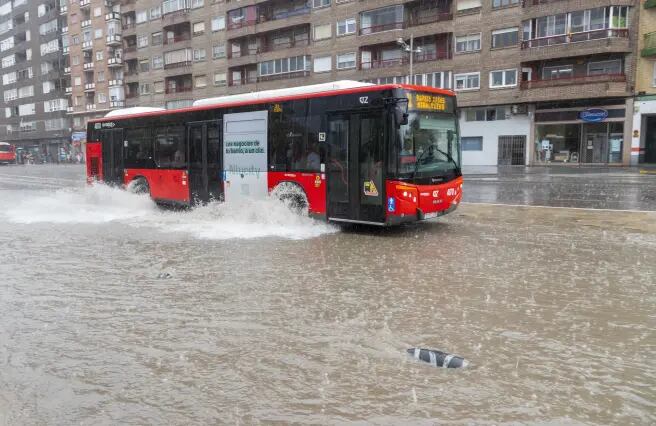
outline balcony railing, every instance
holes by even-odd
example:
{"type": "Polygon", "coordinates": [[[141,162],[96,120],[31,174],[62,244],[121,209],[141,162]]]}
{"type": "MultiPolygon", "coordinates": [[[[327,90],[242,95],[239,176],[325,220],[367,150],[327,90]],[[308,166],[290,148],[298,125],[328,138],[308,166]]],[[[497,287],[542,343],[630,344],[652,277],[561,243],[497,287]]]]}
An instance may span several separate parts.
{"type": "Polygon", "coordinates": [[[66,112],[68,113],[72,113],[74,112],[74,108],[73,106],[69,106],[68,108],[67,106],[66,112]]]}
{"type": "Polygon", "coordinates": [[[523,0],[522,2],[522,6],[525,7],[530,6],[534,6],[562,1],[563,0],[523,0]]]}
{"type": "Polygon", "coordinates": [[[69,66],[67,67],[65,67],[64,70],[64,74],[70,74],[71,72],[71,67],[69,66]]]}
{"type": "Polygon", "coordinates": [[[96,109],[96,105],[94,104],[87,104],[86,106],[86,110],[89,111],[97,110],[96,109]]]}
{"type": "Polygon", "coordinates": [[[186,86],[188,87],[167,87],[165,91],[166,94],[183,93],[189,92],[193,91],[191,86],[186,86]]]}
{"type": "Polygon", "coordinates": [[[106,38],[106,44],[111,46],[114,45],[121,44],[122,40],[122,36],[117,34],[113,34],[115,35],[107,35],[106,38]]]}
{"type": "Polygon", "coordinates": [[[108,84],[110,87],[121,86],[123,85],[123,80],[121,79],[112,79],[114,80],[109,80],[108,84]]]}
{"type": "Polygon", "coordinates": [[[110,108],[121,108],[125,107],[125,101],[123,100],[112,100],[114,101],[110,101],[110,108]]]}
{"type": "Polygon", "coordinates": [[[641,52],[641,56],[644,57],[656,56],[656,31],[652,32],[644,35],[644,46],[641,52]]]}
{"type": "Polygon", "coordinates": [[[84,63],[83,65],[83,69],[86,71],[93,71],[94,67],[94,62],[90,62],[88,63],[84,63]]]}
{"type": "Polygon", "coordinates": [[[521,46],[522,49],[564,44],[609,38],[627,38],[629,34],[628,29],[600,29],[602,30],[597,30],[559,35],[532,39],[522,41],[521,46]]]}
{"type": "Polygon", "coordinates": [[[310,71],[295,71],[297,72],[292,72],[280,74],[276,74],[256,77],[258,82],[262,82],[278,80],[298,78],[308,76],[310,75],[310,71]]]}
{"type": "Polygon", "coordinates": [[[110,57],[109,59],[108,57],[107,65],[111,67],[116,66],[122,66],[123,62],[122,58],[120,57],[110,57]]]}
{"type": "Polygon", "coordinates": [[[126,46],[123,50],[123,52],[124,54],[133,53],[137,51],[137,46],[135,45],[129,45],[131,46],[126,46]]]}
{"type": "Polygon", "coordinates": [[[85,91],[95,91],[95,83],[86,83],[84,87],[85,89],[85,91]]]}
{"type": "Polygon", "coordinates": [[[412,26],[424,25],[426,24],[444,21],[451,20],[453,19],[453,14],[448,11],[431,11],[427,13],[420,13],[418,12],[410,16],[410,20],[409,25],[412,26]]]}
{"type": "Polygon", "coordinates": [[[121,14],[117,12],[111,12],[105,15],[105,20],[108,21],[116,20],[120,21],[121,19],[121,14]]]}
{"type": "Polygon", "coordinates": [[[520,87],[522,90],[538,88],[544,88],[571,85],[587,84],[605,82],[626,82],[626,75],[621,73],[617,74],[600,74],[580,76],[574,76],[550,79],[532,80],[524,81],[520,82],[520,87]]]}
{"type": "Polygon", "coordinates": [[[231,80],[229,85],[232,86],[240,86],[250,84],[254,84],[258,81],[257,77],[245,77],[235,80],[231,80]]]}
{"type": "Polygon", "coordinates": [[[84,28],[91,26],[91,20],[85,20],[81,22],[81,27],[84,28]]]}
{"type": "Polygon", "coordinates": [[[82,50],[88,50],[93,48],[93,41],[86,41],[82,43],[82,50]]]}
{"type": "Polygon", "coordinates": [[[67,34],[68,32],[68,28],[69,30],[68,26],[63,26],[61,29],[61,33],[63,34],[67,34]]]}
{"type": "Polygon", "coordinates": [[[229,20],[227,27],[228,30],[232,30],[237,29],[244,27],[255,25],[258,23],[257,19],[252,19],[248,20],[244,19],[230,20],[232,19],[228,18],[229,20]]]}
{"type": "Polygon", "coordinates": [[[185,61],[170,63],[164,65],[164,69],[172,69],[184,67],[188,67],[192,65],[192,60],[187,60],[189,61],[185,61]]]}
{"type": "Polygon", "coordinates": [[[302,7],[294,10],[275,13],[271,12],[266,12],[260,17],[259,23],[278,20],[286,19],[297,16],[305,15],[311,12],[311,7],[302,7]]]}
{"type": "Polygon", "coordinates": [[[426,52],[416,53],[414,57],[414,62],[420,63],[421,62],[426,62],[438,60],[452,59],[452,55],[450,51],[445,49],[438,50],[431,52],[426,52]]]}
{"type": "Polygon", "coordinates": [[[82,8],[90,6],[91,0],[80,0],[79,4],[80,6],[80,8],[82,8]]]}
{"type": "Polygon", "coordinates": [[[403,20],[399,22],[394,22],[386,24],[379,25],[361,28],[359,31],[360,35],[364,35],[376,33],[386,31],[399,29],[403,29],[405,24],[403,20]]]}
{"type": "Polygon", "coordinates": [[[60,5],[60,14],[62,15],[66,15],[68,11],[68,6],[66,5],[60,5]]]}
{"type": "Polygon", "coordinates": [[[133,29],[136,27],[136,23],[134,22],[130,22],[126,23],[123,23],[122,25],[122,29],[124,30],[128,30],[133,29]]]}
{"type": "Polygon", "coordinates": [[[410,58],[404,57],[382,60],[374,60],[361,62],[361,69],[374,69],[387,68],[394,67],[407,64],[410,58]]]}
{"type": "Polygon", "coordinates": [[[191,39],[190,35],[186,34],[184,35],[178,35],[171,38],[166,38],[162,41],[164,45],[168,45],[191,40],[191,39]]]}

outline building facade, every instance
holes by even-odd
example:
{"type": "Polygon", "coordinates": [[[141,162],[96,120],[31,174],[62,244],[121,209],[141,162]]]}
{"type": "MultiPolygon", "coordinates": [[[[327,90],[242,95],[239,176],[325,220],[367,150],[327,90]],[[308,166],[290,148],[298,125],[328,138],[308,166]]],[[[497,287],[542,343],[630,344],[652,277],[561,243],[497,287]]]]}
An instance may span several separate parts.
{"type": "MultiPolygon", "coordinates": [[[[69,5],[69,34],[71,55],[95,61],[91,70],[72,63],[72,114],[84,117],[122,106],[184,107],[199,98],[348,79],[375,82],[408,82],[456,90],[460,108],[464,164],[629,164],[631,157],[634,81],[637,56],[639,1],[633,0],[163,0],[80,0],[69,5]],[[90,21],[85,40],[82,19],[90,21]],[[116,21],[111,30],[98,31],[116,21]]],[[[74,120],[74,127],[82,129],[84,119],[74,120]]]]}
{"type": "Polygon", "coordinates": [[[633,127],[631,157],[631,164],[656,164],[656,0],[648,0],[643,2],[640,12],[638,58],[636,70],[635,99],[633,119],[633,127]]]}
{"type": "Polygon", "coordinates": [[[60,154],[62,149],[68,150],[71,142],[71,132],[70,123],[66,110],[68,105],[65,93],[66,79],[64,74],[65,62],[62,51],[61,24],[62,19],[56,0],[15,0],[0,3],[0,70],[3,95],[0,99],[2,119],[0,121],[0,140],[16,144],[20,158],[23,152],[31,151],[36,161],[60,161],[60,154]]]}

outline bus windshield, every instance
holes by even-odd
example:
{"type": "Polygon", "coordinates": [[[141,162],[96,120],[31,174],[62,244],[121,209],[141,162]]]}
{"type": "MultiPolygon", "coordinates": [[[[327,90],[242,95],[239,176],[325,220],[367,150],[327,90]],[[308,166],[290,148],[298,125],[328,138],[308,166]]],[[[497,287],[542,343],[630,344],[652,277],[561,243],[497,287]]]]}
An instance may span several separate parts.
{"type": "Polygon", "coordinates": [[[460,171],[460,150],[457,131],[457,117],[452,114],[429,112],[409,112],[408,124],[400,127],[400,146],[398,162],[399,168],[399,174],[405,177],[424,177],[440,175],[446,172],[460,171]]]}

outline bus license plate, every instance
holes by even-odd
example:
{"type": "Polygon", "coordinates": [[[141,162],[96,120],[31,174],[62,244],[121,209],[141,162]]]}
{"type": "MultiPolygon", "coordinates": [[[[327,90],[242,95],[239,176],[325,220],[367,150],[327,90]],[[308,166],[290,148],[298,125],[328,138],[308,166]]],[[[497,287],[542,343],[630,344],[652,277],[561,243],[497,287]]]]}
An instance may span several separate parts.
{"type": "Polygon", "coordinates": [[[429,219],[438,217],[438,212],[428,212],[430,213],[425,213],[424,216],[425,219],[429,219]]]}

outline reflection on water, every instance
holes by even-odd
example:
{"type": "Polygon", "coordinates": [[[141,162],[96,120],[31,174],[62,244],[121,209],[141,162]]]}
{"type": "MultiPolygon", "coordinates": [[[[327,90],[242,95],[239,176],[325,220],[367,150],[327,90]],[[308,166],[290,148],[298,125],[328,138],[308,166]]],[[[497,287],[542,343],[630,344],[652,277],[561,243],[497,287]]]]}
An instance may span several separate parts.
{"type": "Polygon", "coordinates": [[[191,424],[275,422],[330,423],[362,420],[393,424],[430,422],[652,423],[656,421],[653,389],[656,385],[654,297],[656,237],[654,214],[529,209],[468,205],[438,221],[390,231],[368,232],[358,228],[344,232],[306,219],[233,214],[214,205],[192,212],[167,212],[153,208],[149,201],[123,193],[109,203],[95,208],[84,190],[29,197],[0,207],[0,405],[0,424],[191,424]],[[435,369],[406,355],[409,347],[428,347],[464,356],[471,363],[467,369],[435,369]],[[223,238],[231,233],[247,234],[250,238],[223,238]]]}

